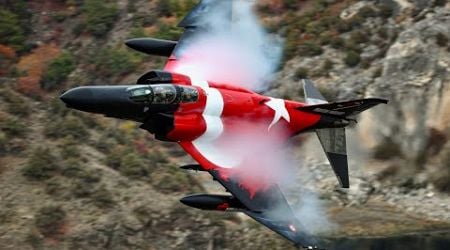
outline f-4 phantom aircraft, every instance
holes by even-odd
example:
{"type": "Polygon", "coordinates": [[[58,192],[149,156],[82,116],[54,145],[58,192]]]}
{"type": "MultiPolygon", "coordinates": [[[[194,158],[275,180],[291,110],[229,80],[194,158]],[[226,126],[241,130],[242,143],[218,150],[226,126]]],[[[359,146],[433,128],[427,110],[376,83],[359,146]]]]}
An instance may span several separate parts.
{"type": "Polygon", "coordinates": [[[71,89],[61,95],[60,99],[70,108],[86,112],[102,114],[108,117],[130,120],[140,123],[140,127],[155,135],[155,139],[178,143],[198,164],[182,166],[182,169],[202,171],[208,172],[218,182],[225,187],[229,195],[197,194],[184,197],[179,201],[189,206],[206,210],[231,211],[240,211],[288,239],[296,245],[309,249],[317,249],[317,242],[302,225],[295,215],[277,183],[260,181],[257,183],[248,176],[239,175],[240,168],[249,162],[231,151],[223,150],[226,139],[247,128],[260,134],[281,134],[280,143],[302,132],[316,132],[341,187],[349,188],[349,180],[346,149],[345,127],[354,121],[354,116],[378,104],[387,103],[384,99],[374,98],[328,103],[319,91],[315,88],[310,80],[303,80],[305,103],[265,96],[231,83],[213,81],[179,73],[176,69],[187,55],[182,48],[196,36],[208,32],[208,24],[202,22],[203,16],[220,8],[230,8],[231,1],[213,0],[202,0],[178,25],[186,30],[179,41],[172,41],[148,38],[129,39],[126,44],[133,49],[147,54],[169,57],[164,69],[151,71],[141,76],[134,85],[84,86],[71,89]],[[275,214],[275,210],[284,212],[275,214]]]}

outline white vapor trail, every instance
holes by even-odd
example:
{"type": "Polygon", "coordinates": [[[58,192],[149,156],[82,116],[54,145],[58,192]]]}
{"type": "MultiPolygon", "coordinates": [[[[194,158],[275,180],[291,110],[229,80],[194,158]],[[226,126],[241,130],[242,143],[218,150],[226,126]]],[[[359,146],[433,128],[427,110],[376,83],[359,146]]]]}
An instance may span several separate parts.
{"type": "MultiPolygon", "coordinates": [[[[203,79],[214,82],[231,84],[259,91],[268,88],[274,72],[277,68],[280,61],[282,50],[282,45],[279,39],[271,38],[259,23],[257,17],[252,10],[253,4],[247,1],[233,1],[233,6],[232,23],[230,27],[228,12],[224,11],[228,8],[218,8],[206,15],[201,21],[209,25],[208,32],[200,35],[190,42],[186,47],[182,49],[183,58],[180,60],[186,60],[186,63],[179,63],[175,71],[180,73],[189,75],[194,78],[203,79]]],[[[227,1],[219,2],[217,4],[226,4],[227,1]]]]}
{"type": "MultiPolygon", "coordinates": [[[[210,29],[207,33],[203,33],[187,44],[182,50],[181,62],[172,70],[176,72],[187,75],[194,79],[206,80],[212,82],[229,84],[247,88],[258,91],[267,89],[280,62],[282,51],[282,45],[279,39],[271,38],[260,24],[257,17],[252,10],[252,3],[245,1],[234,1],[233,23],[230,30],[228,14],[223,7],[224,12],[217,12],[209,13],[201,22],[210,24],[210,29]]],[[[294,163],[286,152],[284,143],[279,138],[286,138],[282,130],[278,136],[271,132],[272,136],[267,136],[267,125],[260,130],[255,129],[262,124],[247,124],[248,130],[243,129],[239,135],[235,131],[227,138],[222,151],[245,160],[238,172],[241,179],[245,179],[253,185],[264,187],[267,182],[276,183],[283,187],[291,188],[299,186],[292,178],[292,170],[298,168],[298,163],[294,163]],[[264,134],[260,133],[253,131],[264,131],[264,134]]],[[[332,224],[328,222],[325,210],[315,194],[302,192],[300,199],[300,207],[294,208],[294,213],[311,233],[322,232],[332,224]]],[[[280,215],[289,214],[284,211],[273,211],[280,215]]]]}

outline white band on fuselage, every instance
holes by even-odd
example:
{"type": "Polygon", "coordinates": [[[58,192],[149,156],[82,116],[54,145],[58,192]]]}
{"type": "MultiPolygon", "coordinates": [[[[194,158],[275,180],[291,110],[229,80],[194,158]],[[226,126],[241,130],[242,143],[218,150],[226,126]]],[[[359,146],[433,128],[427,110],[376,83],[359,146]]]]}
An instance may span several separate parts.
{"type": "Polygon", "coordinates": [[[206,128],[205,132],[199,137],[192,142],[197,151],[210,162],[220,167],[227,168],[232,168],[238,165],[239,161],[234,159],[233,156],[228,155],[224,150],[217,147],[218,142],[216,140],[223,132],[224,128],[223,123],[221,118],[224,106],[224,101],[220,91],[214,88],[210,88],[207,81],[202,81],[192,80],[192,85],[199,87],[205,91],[206,95],[206,104],[202,115],[205,122],[206,128]]]}

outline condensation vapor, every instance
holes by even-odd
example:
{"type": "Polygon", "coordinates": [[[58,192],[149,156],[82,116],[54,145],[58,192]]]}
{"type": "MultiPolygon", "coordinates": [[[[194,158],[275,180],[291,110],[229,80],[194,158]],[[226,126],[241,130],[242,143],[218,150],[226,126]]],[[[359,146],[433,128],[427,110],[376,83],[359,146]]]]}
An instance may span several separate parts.
{"type": "Polygon", "coordinates": [[[230,1],[214,1],[219,6],[202,18],[201,22],[208,25],[208,31],[197,36],[182,49],[182,54],[181,61],[174,70],[180,73],[189,75],[193,78],[215,82],[229,84],[247,88],[257,91],[263,90],[268,88],[274,72],[277,68],[280,61],[282,50],[282,43],[280,40],[268,35],[258,21],[258,17],[252,12],[253,1],[233,1],[232,22],[230,26],[230,16],[226,6],[230,1]]]}
{"type": "MultiPolygon", "coordinates": [[[[246,1],[234,1],[233,16],[233,22],[230,30],[229,15],[224,8],[218,8],[200,21],[208,23],[210,28],[207,33],[203,33],[188,43],[182,50],[180,61],[174,69],[175,72],[188,75],[195,80],[204,80],[221,83],[236,85],[258,91],[268,88],[274,73],[280,62],[282,47],[280,40],[272,38],[264,31],[252,9],[252,2],[246,1]]],[[[256,189],[260,191],[273,184],[277,184],[285,188],[299,188],[300,201],[299,206],[293,207],[294,213],[310,233],[324,232],[330,224],[317,196],[313,193],[306,194],[300,190],[302,184],[294,182],[294,170],[301,168],[286,152],[286,136],[283,131],[274,129],[267,133],[270,122],[259,124],[253,123],[242,126],[242,121],[236,121],[242,129],[238,131],[227,132],[226,127],[220,142],[221,152],[225,155],[238,159],[241,163],[238,169],[233,169],[233,174],[242,182],[242,186],[252,194],[256,189]]],[[[275,210],[279,219],[290,213],[282,210],[275,210]]],[[[217,1],[217,4],[225,4],[229,1],[217,1]]],[[[235,121],[227,121],[223,117],[224,123],[232,123],[235,121]]]]}

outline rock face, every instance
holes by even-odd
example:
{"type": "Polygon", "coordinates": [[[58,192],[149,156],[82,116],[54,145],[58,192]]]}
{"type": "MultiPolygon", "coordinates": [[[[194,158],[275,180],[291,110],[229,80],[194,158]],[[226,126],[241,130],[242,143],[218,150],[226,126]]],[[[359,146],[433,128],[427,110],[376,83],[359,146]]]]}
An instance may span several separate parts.
{"type": "MultiPolygon", "coordinates": [[[[389,99],[389,105],[382,105],[362,114],[356,127],[358,137],[356,143],[364,148],[368,158],[373,157],[383,160],[382,165],[396,165],[403,170],[396,172],[411,179],[424,169],[429,175],[437,169],[447,178],[449,169],[442,159],[446,157],[447,140],[450,135],[449,125],[450,119],[450,91],[450,5],[443,6],[439,1],[380,1],[394,10],[394,18],[382,19],[375,17],[366,18],[362,26],[368,37],[359,43],[361,60],[359,67],[348,67],[342,62],[346,52],[337,50],[331,46],[325,46],[323,55],[307,58],[296,58],[288,62],[286,68],[280,73],[276,87],[268,93],[298,99],[301,92],[301,85],[295,76],[296,69],[309,68],[310,76],[332,101],[366,97],[380,97],[389,99]],[[322,64],[326,60],[332,61],[333,67],[328,73],[323,74],[322,64]]],[[[360,1],[340,12],[346,16],[355,16],[359,10],[375,6],[370,1],[360,1]]],[[[350,42],[354,34],[344,33],[339,36],[350,42]]]]}
{"type": "Polygon", "coordinates": [[[360,125],[360,133],[371,136],[368,141],[376,145],[387,143],[395,144],[407,162],[420,168],[434,156],[438,154],[447,141],[449,133],[450,109],[450,63],[449,50],[450,46],[444,37],[450,37],[450,13],[444,9],[428,14],[426,18],[414,24],[399,34],[394,44],[390,47],[382,64],[382,76],[376,79],[373,84],[369,85],[365,92],[365,96],[380,96],[390,100],[389,105],[375,110],[364,117],[360,125]],[[374,117],[378,117],[379,122],[372,124],[374,117]]]}

